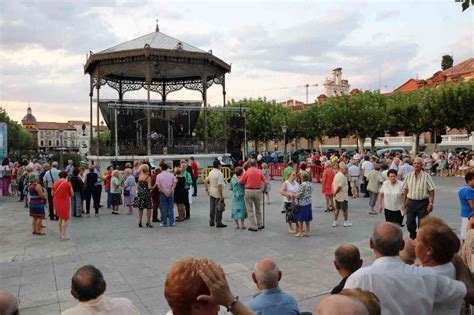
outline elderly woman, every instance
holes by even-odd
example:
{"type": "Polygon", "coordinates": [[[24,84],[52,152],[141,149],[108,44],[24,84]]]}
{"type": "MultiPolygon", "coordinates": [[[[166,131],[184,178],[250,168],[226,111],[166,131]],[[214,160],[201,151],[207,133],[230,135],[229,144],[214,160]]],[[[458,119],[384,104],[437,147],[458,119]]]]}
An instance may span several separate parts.
{"type": "Polygon", "coordinates": [[[298,231],[296,237],[303,237],[303,223],[305,223],[305,229],[304,236],[310,236],[310,223],[312,220],[312,193],[311,176],[307,171],[301,174],[302,183],[298,188],[297,193],[293,196],[298,199],[299,210],[296,214],[296,218],[298,227],[298,231]]]}
{"type": "Polygon", "coordinates": [[[230,189],[232,192],[232,211],[231,218],[235,221],[236,225],[236,229],[245,229],[244,221],[247,217],[247,213],[244,199],[244,195],[245,189],[244,185],[239,183],[239,181],[243,174],[243,167],[235,167],[235,173],[230,182],[230,189]]]}
{"type": "Polygon", "coordinates": [[[403,182],[397,179],[397,170],[391,169],[387,171],[388,180],[384,181],[380,189],[378,198],[379,208],[379,214],[384,209],[385,218],[387,222],[395,223],[401,226],[403,221],[402,204],[403,186],[403,182]]]}
{"type": "Polygon", "coordinates": [[[284,206],[286,217],[286,221],[288,225],[288,233],[295,233],[295,230],[293,228],[293,223],[297,223],[294,213],[291,208],[291,204],[295,202],[294,195],[297,193],[299,185],[296,179],[296,171],[291,171],[288,175],[288,179],[281,185],[280,193],[283,197],[284,206]]]}
{"type": "Polygon", "coordinates": [[[133,213],[133,206],[134,200],[136,193],[135,178],[134,176],[131,168],[126,168],[124,172],[126,178],[123,185],[124,204],[128,207],[129,211],[128,210],[128,215],[132,215],[133,213]]]}
{"type": "Polygon", "coordinates": [[[37,181],[36,173],[32,173],[30,177],[30,184],[28,190],[30,198],[29,207],[30,216],[32,217],[32,235],[46,235],[46,233],[42,232],[42,220],[45,215],[45,209],[44,207],[46,198],[42,187],[37,181]]]}
{"type": "Polygon", "coordinates": [[[67,224],[68,219],[69,221],[70,215],[71,197],[74,193],[71,183],[66,180],[68,175],[64,170],[59,173],[59,180],[55,181],[52,187],[53,198],[53,202],[56,213],[59,219],[58,223],[59,227],[60,239],[61,241],[68,240],[70,236],[66,236],[67,224]]]}
{"type": "Polygon", "coordinates": [[[335,173],[333,169],[332,162],[327,160],[324,164],[324,169],[322,177],[322,193],[324,194],[326,202],[327,208],[325,211],[326,212],[334,211],[333,195],[332,186],[335,173]]]}
{"type": "MultiPolygon", "coordinates": [[[[460,242],[456,234],[441,219],[434,217],[427,217],[422,220],[414,243],[416,256],[420,260],[422,267],[430,267],[435,273],[446,276],[452,279],[456,279],[456,270],[452,262],[453,257],[460,250],[460,242]]],[[[435,303],[433,306],[433,314],[454,315],[460,314],[461,307],[463,300],[460,300],[453,303],[435,303]]]]}
{"type": "Polygon", "coordinates": [[[119,214],[119,210],[118,212],[119,207],[122,203],[122,193],[121,178],[120,173],[117,169],[112,172],[112,177],[110,183],[110,195],[112,210],[112,214],[119,214]]]}

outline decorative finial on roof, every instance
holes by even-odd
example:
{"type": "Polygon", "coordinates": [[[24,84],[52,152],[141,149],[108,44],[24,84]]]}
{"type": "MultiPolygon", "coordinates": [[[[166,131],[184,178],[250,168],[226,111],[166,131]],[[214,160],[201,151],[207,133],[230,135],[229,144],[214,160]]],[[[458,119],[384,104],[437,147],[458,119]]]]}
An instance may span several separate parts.
{"type": "Polygon", "coordinates": [[[159,28],[158,19],[156,19],[156,27],[155,32],[159,32],[160,31],[159,28]]]}

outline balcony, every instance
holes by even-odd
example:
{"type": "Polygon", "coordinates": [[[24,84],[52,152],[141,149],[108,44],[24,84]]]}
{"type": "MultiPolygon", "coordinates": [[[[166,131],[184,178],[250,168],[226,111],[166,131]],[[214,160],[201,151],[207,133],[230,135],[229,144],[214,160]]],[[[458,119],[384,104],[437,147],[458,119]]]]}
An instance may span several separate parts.
{"type": "Polygon", "coordinates": [[[442,135],[442,140],[440,144],[440,146],[451,147],[469,147],[473,145],[473,136],[468,134],[459,134],[455,135],[442,135]]]}

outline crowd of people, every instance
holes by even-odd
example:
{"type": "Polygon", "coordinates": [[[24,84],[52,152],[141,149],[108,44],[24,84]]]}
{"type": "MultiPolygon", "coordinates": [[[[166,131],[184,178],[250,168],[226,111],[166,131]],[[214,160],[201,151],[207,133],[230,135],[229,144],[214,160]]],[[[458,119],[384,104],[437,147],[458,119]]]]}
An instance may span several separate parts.
{"type": "MultiPolygon", "coordinates": [[[[328,212],[334,212],[333,227],[338,227],[338,216],[342,213],[344,227],[353,226],[349,219],[349,199],[363,196],[368,198],[368,215],[375,215],[384,212],[386,222],[375,225],[369,240],[370,249],[374,251],[375,261],[364,268],[359,249],[353,244],[341,244],[334,253],[334,266],[342,278],[327,297],[314,306],[313,314],[460,314],[467,311],[474,300],[474,284],[470,270],[472,245],[474,241],[474,172],[471,167],[464,174],[466,185],[460,188],[458,195],[461,207],[461,231],[459,236],[441,219],[432,215],[435,201],[435,188],[431,175],[431,169],[426,169],[426,156],[411,157],[407,155],[391,154],[381,157],[360,153],[351,156],[334,154],[317,158],[324,169],[321,179],[328,212]],[[409,236],[404,238],[402,229],[404,217],[409,236]]],[[[123,171],[116,170],[110,165],[103,173],[98,165],[90,165],[88,170],[84,170],[70,162],[63,171],[56,162],[42,164],[34,160],[13,164],[8,188],[5,195],[15,195],[29,208],[33,235],[45,235],[42,221],[47,214],[51,220],[58,220],[60,240],[68,240],[67,225],[70,214],[74,217],[89,216],[92,204],[97,217],[101,207],[107,207],[115,215],[123,213],[120,206],[125,205],[129,216],[138,208],[138,226],[143,227],[143,215],[146,208],[145,225],[149,229],[158,221],[163,228],[190,219],[192,196],[196,195],[197,165],[193,158],[173,166],[163,161],[154,169],[148,160],[127,163],[123,171]],[[106,206],[100,205],[102,190],[106,193],[106,206]]],[[[167,315],[217,314],[221,308],[235,314],[302,314],[295,298],[278,285],[284,273],[272,258],[258,260],[250,276],[259,293],[244,303],[231,291],[222,266],[208,258],[185,258],[174,263],[169,270],[164,285],[164,296],[171,310],[167,315]]],[[[214,160],[212,168],[204,179],[204,188],[210,199],[209,222],[210,227],[225,228],[222,216],[225,209],[224,191],[226,187],[232,191],[231,213],[236,229],[257,232],[265,228],[264,216],[261,208],[270,189],[268,165],[250,157],[247,161],[239,161],[227,186],[219,160],[214,160]]],[[[279,192],[282,197],[282,209],[289,232],[300,238],[311,235],[313,174],[304,160],[296,166],[290,161],[282,173],[282,181],[279,192]]],[[[64,311],[64,315],[85,314],[139,314],[138,309],[127,298],[110,298],[106,296],[106,282],[101,272],[95,266],[85,265],[72,276],[70,293],[80,302],[74,308],[64,311]]],[[[9,310],[9,314],[18,314],[17,300],[6,292],[0,292],[0,310],[9,310]]],[[[4,166],[2,176],[9,175],[4,166]]],[[[12,165],[7,159],[5,165],[12,165]]]]}
{"type": "Polygon", "coordinates": [[[132,215],[134,208],[138,209],[138,227],[153,228],[153,222],[160,223],[160,227],[175,226],[177,222],[181,222],[190,219],[190,205],[192,201],[192,195],[196,196],[197,190],[196,182],[198,175],[198,167],[193,157],[189,161],[181,160],[179,164],[173,167],[162,160],[159,166],[152,168],[148,159],[132,163],[126,163],[123,171],[108,166],[103,172],[98,164],[90,164],[87,169],[77,165],[70,159],[65,169],[60,169],[57,161],[40,163],[37,159],[25,159],[18,163],[12,163],[6,157],[1,172],[4,196],[18,196],[18,201],[24,203],[32,219],[32,234],[38,236],[46,235],[44,229],[43,220],[48,216],[51,221],[58,221],[59,233],[59,238],[64,241],[70,238],[67,232],[70,217],[90,216],[91,206],[94,210],[95,216],[99,216],[100,209],[105,207],[115,215],[121,214],[121,204],[126,207],[128,215],[132,215]],[[101,197],[105,192],[105,206],[101,204],[101,197]],[[146,209],[145,226],[143,223],[143,215],[146,209]],[[177,209],[177,217],[173,209],[177,209]]]}

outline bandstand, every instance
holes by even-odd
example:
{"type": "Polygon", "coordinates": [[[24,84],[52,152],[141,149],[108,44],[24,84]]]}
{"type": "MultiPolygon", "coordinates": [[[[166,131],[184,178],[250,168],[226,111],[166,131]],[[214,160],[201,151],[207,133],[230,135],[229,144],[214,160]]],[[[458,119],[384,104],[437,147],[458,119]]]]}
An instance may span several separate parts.
{"type": "MultiPolygon", "coordinates": [[[[230,72],[231,66],[214,55],[211,50],[207,52],[169,36],[161,33],[157,24],[154,32],[104,50],[97,53],[90,52],[83,71],[90,76],[90,122],[93,126],[93,103],[97,104],[96,110],[97,140],[90,153],[99,157],[107,152],[101,152],[112,148],[115,155],[127,155],[186,154],[227,152],[227,136],[214,140],[208,137],[208,110],[224,110],[223,136],[227,134],[226,112],[232,111],[237,112],[239,108],[226,107],[225,75],[230,72]],[[194,101],[168,101],[169,94],[184,88],[201,92],[202,100],[194,101]],[[222,107],[209,107],[207,100],[207,91],[213,84],[222,86],[222,107]],[[101,113],[112,134],[110,148],[99,143],[100,115],[101,113]],[[194,137],[193,130],[202,110],[204,114],[204,136],[201,140],[194,137]],[[124,100],[125,93],[142,89],[147,91],[147,100],[124,100]],[[115,100],[101,100],[100,91],[105,85],[117,91],[119,97],[115,100]],[[151,92],[159,93],[160,97],[153,100],[151,92]]],[[[93,136],[91,132],[91,143],[93,143],[93,136]]],[[[243,114],[241,107],[239,116],[243,114]]]]}

